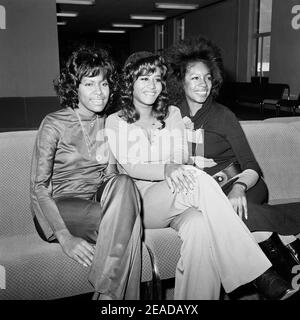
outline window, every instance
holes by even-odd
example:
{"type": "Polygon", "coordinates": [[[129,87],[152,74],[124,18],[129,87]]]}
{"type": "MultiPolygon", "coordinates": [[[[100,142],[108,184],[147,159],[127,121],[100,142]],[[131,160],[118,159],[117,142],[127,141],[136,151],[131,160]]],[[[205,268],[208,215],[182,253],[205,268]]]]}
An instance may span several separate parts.
{"type": "Polygon", "coordinates": [[[156,52],[157,54],[161,54],[163,51],[165,47],[164,36],[165,38],[165,28],[164,24],[158,24],[160,25],[156,25],[156,29],[155,46],[156,52]]]}
{"type": "Polygon", "coordinates": [[[270,55],[271,33],[272,7],[272,0],[259,0],[257,4],[258,5],[257,10],[258,14],[257,21],[257,29],[255,34],[256,42],[256,58],[255,65],[256,63],[255,72],[255,76],[259,76],[260,78],[264,77],[268,77],[270,69],[270,55]]]}
{"type": "Polygon", "coordinates": [[[178,42],[179,41],[184,40],[185,36],[185,18],[183,17],[179,17],[181,18],[175,18],[174,21],[174,42],[178,42]]]}

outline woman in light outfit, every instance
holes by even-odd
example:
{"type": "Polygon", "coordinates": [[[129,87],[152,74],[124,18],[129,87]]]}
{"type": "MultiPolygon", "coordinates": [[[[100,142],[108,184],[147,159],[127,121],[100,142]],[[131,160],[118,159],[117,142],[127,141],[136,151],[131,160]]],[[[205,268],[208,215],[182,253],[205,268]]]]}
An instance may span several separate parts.
{"type": "Polygon", "coordinates": [[[138,52],[128,57],[123,70],[120,94],[120,111],[108,117],[106,123],[106,130],[111,149],[118,163],[120,171],[129,175],[134,179],[142,197],[144,227],[149,228],[161,228],[170,226],[177,230],[182,241],[181,256],[176,269],[175,292],[175,299],[219,299],[221,282],[226,292],[230,292],[242,285],[255,280],[256,286],[270,299],[284,299],[296,292],[270,268],[271,264],[252,237],[248,229],[235,213],[230,203],[217,183],[207,173],[185,164],[188,156],[184,125],[178,108],[166,105],[166,88],[165,84],[167,69],[164,61],[161,57],[148,52],[138,52]]]}

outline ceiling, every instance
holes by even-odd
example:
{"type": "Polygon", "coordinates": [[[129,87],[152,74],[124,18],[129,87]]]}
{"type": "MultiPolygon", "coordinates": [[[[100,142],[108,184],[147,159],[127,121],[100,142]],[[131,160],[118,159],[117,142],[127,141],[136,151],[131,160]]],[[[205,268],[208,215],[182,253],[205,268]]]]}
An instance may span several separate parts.
{"type": "MultiPolygon", "coordinates": [[[[57,21],[66,21],[67,25],[59,26],[59,31],[79,33],[92,33],[97,32],[98,29],[122,29],[112,27],[111,23],[140,23],[144,25],[151,24],[155,21],[143,20],[130,20],[130,14],[149,14],[164,15],[168,17],[173,17],[181,14],[187,12],[186,10],[160,9],[155,8],[155,2],[171,2],[170,0],[155,0],[95,0],[95,5],[77,5],[57,4],[57,12],[66,11],[74,11],[80,14],[76,17],[58,17],[57,21]]],[[[200,8],[221,1],[219,0],[174,0],[172,2],[186,4],[184,3],[198,4],[200,8]]],[[[128,31],[133,29],[125,28],[128,31]]]]}

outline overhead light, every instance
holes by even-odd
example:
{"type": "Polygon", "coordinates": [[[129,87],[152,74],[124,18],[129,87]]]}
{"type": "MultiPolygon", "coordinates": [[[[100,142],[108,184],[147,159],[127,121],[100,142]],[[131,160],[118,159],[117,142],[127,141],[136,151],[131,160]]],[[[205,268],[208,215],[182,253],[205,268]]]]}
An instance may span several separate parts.
{"type": "Polygon", "coordinates": [[[61,25],[66,25],[66,22],[64,21],[60,22],[57,22],[57,25],[63,26],[61,25]]]}
{"type": "Polygon", "coordinates": [[[132,19],[143,20],[165,20],[166,18],[166,16],[156,15],[130,15],[131,20],[132,19]]]}
{"type": "Polygon", "coordinates": [[[125,24],[117,23],[113,23],[112,25],[113,27],[128,28],[126,27],[131,28],[131,27],[134,28],[138,28],[144,26],[141,24],[132,24],[128,23],[128,24],[123,23],[125,24]]]}
{"type": "Polygon", "coordinates": [[[84,5],[91,5],[95,4],[95,0],[56,0],[56,3],[59,4],[67,4],[84,5]]]}
{"type": "Polygon", "coordinates": [[[156,4],[155,2],[155,7],[159,9],[175,9],[192,10],[196,9],[200,6],[197,4],[189,4],[171,3],[163,3],[157,2],[156,4]]]}
{"type": "Polygon", "coordinates": [[[101,33],[124,33],[127,31],[123,30],[111,30],[99,29],[98,32],[101,33]]]}
{"type": "Polygon", "coordinates": [[[78,16],[78,12],[58,12],[57,15],[57,17],[76,17],[78,16]]]}

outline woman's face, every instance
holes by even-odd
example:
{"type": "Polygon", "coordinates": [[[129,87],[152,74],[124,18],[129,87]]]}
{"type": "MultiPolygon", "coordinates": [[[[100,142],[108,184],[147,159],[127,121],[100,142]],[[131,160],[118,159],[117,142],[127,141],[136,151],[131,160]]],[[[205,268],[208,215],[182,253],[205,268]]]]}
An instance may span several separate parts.
{"type": "Polygon", "coordinates": [[[107,79],[103,76],[103,72],[97,76],[93,77],[83,77],[79,85],[78,92],[78,97],[79,103],[78,105],[80,113],[86,115],[90,115],[101,112],[105,107],[108,101],[109,97],[110,90],[109,89],[109,85],[107,79]]]}
{"type": "Polygon", "coordinates": [[[206,100],[210,94],[212,86],[212,77],[209,68],[203,62],[197,61],[199,62],[194,62],[187,65],[187,70],[183,82],[183,87],[185,94],[188,103],[194,103],[203,104],[206,100]]]}
{"type": "Polygon", "coordinates": [[[135,107],[148,107],[153,105],[160,94],[162,90],[161,70],[157,68],[154,73],[139,76],[135,82],[133,88],[133,103],[135,107]]]}

